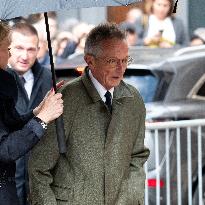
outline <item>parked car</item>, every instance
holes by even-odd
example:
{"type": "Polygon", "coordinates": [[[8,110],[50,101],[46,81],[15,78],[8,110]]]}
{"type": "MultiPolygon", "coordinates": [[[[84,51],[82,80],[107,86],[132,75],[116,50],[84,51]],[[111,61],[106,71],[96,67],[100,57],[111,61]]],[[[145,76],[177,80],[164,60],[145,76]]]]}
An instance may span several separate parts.
{"type": "Polygon", "coordinates": [[[175,51],[174,56],[178,56],[186,54],[202,52],[205,52],[205,45],[200,45],[196,46],[184,47],[175,51]]]}
{"type": "MultiPolygon", "coordinates": [[[[150,54],[152,60],[148,59],[146,64],[139,64],[138,59],[139,55],[139,49],[135,52],[132,52],[132,57],[135,59],[133,64],[129,65],[125,73],[124,80],[138,89],[142,96],[146,105],[147,114],[146,121],[151,122],[167,121],[184,120],[201,118],[205,118],[205,52],[190,52],[187,54],[176,56],[173,55],[175,51],[174,50],[166,55],[165,53],[162,59],[157,61],[157,54],[150,54]]],[[[156,204],[156,174],[158,170],[155,166],[156,154],[155,145],[155,138],[153,132],[146,132],[146,138],[147,146],[150,148],[151,154],[148,160],[148,186],[151,183],[148,187],[149,191],[149,204],[154,205],[156,204]]],[[[171,130],[169,151],[170,155],[170,166],[171,204],[177,204],[177,196],[176,139],[176,130],[171,130]]],[[[165,131],[159,131],[159,153],[160,175],[160,204],[166,204],[166,171],[165,163],[166,159],[165,152],[165,131]]],[[[187,134],[185,130],[181,128],[180,132],[181,136],[181,166],[183,170],[181,181],[182,181],[182,198],[183,204],[187,204],[188,193],[187,174],[187,134]]],[[[77,61],[71,61],[58,66],[56,72],[58,77],[66,79],[71,79],[81,75],[85,63],[81,55],[77,61]],[[78,64],[80,67],[76,68],[78,64]]],[[[191,129],[192,139],[192,168],[193,178],[192,185],[193,205],[199,205],[198,197],[197,156],[197,146],[196,129],[191,129]]],[[[205,182],[205,151],[202,156],[203,168],[203,182],[205,182]]],[[[205,143],[205,135],[203,130],[202,140],[203,148],[205,143]]],[[[205,186],[204,188],[204,201],[205,199],[205,186]]],[[[156,52],[156,51],[153,50],[149,52],[156,52]]]]}
{"type": "MultiPolygon", "coordinates": [[[[146,122],[158,122],[195,119],[201,118],[205,118],[205,52],[193,52],[195,53],[185,54],[175,57],[169,58],[163,62],[145,66],[133,64],[129,66],[125,75],[125,81],[136,87],[140,92],[146,104],[147,114],[146,122]]],[[[149,204],[156,204],[156,184],[160,183],[160,204],[166,204],[166,170],[165,139],[165,131],[161,130],[158,132],[159,152],[159,167],[156,167],[156,152],[155,147],[156,139],[154,136],[154,131],[146,131],[146,138],[147,146],[150,148],[151,154],[148,160],[147,166],[148,170],[148,182],[149,204]],[[157,181],[157,171],[159,171],[160,181],[157,181]]],[[[177,191],[177,157],[176,128],[170,131],[169,153],[170,157],[170,184],[171,204],[178,204],[177,191]]],[[[188,185],[187,162],[187,130],[180,128],[181,152],[181,165],[182,171],[181,175],[182,193],[181,199],[183,203],[181,204],[188,204],[188,185]]],[[[199,205],[198,194],[198,174],[197,151],[197,129],[191,129],[191,142],[192,146],[191,150],[192,158],[192,187],[193,205],[199,205]]],[[[205,152],[203,152],[202,157],[203,185],[205,181],[205,152]]],[[[205,131],[203,127],[202,132],[202,151],[205,143],[205,131]]],[[[205,205],[205,186],[204,188],[203,199],[205,205]]]]}

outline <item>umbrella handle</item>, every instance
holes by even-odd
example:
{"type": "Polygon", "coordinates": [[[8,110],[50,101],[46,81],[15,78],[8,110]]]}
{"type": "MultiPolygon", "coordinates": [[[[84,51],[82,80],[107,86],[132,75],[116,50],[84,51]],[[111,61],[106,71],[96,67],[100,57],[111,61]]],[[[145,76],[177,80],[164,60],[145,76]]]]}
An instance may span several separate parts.
{"type": "MultiPolygon", "coordinates": [[[[59,153],[62,154],[66,153],[66,147],[65,134],[63,118],[61,115],[59,118],[55,120],[56,128],[57,139],[58,143],[59,153]]],[[[53,59],[51,43],[49,27],[47,12],[44,13],[46,27],[47,37],[49,53],[50,61],[52,76],[53,83],[53,87],[56,93],[57,91],[56,82],[55,71],[53,59]]]]}

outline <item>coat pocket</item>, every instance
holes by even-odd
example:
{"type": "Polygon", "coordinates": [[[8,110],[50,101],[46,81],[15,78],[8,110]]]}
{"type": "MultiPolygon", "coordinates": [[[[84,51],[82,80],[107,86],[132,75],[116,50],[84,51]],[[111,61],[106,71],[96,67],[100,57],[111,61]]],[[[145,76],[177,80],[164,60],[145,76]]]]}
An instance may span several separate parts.
{"type": "Polygon", "coordinates": [[[71,188],[62,187],[56,186],[52,186],[52,189],[54,193],[56,200],[65,201],[67,202],[68,200],[69,202],[72,201],[73,195],[72,197],[72,192],[71,188]]]}

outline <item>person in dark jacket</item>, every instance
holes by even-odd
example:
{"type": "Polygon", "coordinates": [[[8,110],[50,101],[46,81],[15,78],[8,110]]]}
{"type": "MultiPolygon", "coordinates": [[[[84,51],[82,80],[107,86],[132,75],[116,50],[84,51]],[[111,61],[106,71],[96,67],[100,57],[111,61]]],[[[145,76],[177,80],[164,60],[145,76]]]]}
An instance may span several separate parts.
{"type": "Polygon", "coordinates": [[[41,103],[34,109],[26,114],[20,116],[18,112],[16,111],[15,106],[18,96],[18,91],[15,80],[12,75],[5,71],[10,54],[9,49],[10,41],[9,34],[10,30],[8,26],[0,21],[0,204],[5,205],[18,205],[19,201],[17,195],[15,180],[15,161],[29,151],[40,139],[44,134],[47,127],[47,123],[49,123],[61,115],[63,111],[63,102],[61,98],[63,96],[60,94],[55,94],[53,90],[49,92],[41,103]]]}
{"type": "MultiPolygon", "coordinates": [[[[10,48],[11,56],[8,61],[10,67],[9,71],[15,78],[17,83],[18,91],[18,97],[16,105],[16,109],[20,114],[24,114],[35,108],[42,101],[46,94],[52,87],[52,80],[51,71],[47,68],[42,67],[38,61],[37,57],[39,50],[39,39],[37,31],[31,24],[19,22],[13,25],[11,29],[11,43],[10,48]]],[[[16,181],[17,193],[20,201],[20,205],[25,205],[29,204],[29,188],[27,167],[29,155],[29,152],[16,161],[16,181]]]]}

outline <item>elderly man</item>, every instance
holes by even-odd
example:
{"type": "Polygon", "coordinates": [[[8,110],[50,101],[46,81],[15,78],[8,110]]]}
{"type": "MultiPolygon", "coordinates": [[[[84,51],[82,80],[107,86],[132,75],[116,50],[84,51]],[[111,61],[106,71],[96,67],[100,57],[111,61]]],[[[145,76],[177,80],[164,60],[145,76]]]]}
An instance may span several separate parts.
{"type": "Polygon", "coordinates": [[[30,183],[32,199],[33,204],[46,205],[62,204],[69,205],[131,205],[144,204],[144,191],[145,177],[143,166],[149,155],[149,151],[144,146],[145,122],[145,109],[143,101],[136,89],[122,81],[127,66],[131,59],[128,55],[128,48],[125,34],[114,24],[105,23],[94,28],[88,35],[85,46],[85,60],[88,64],[83,75],[68,84],[63,88],[62,92],[64,100],[64,119],[67,147],[67,153],[64,155],[59,155],[55,133],[55,129],[54,125],[49,127],[46,137],[33,149],[29,163],[30,183]]]}

